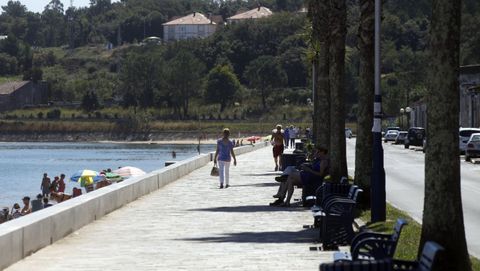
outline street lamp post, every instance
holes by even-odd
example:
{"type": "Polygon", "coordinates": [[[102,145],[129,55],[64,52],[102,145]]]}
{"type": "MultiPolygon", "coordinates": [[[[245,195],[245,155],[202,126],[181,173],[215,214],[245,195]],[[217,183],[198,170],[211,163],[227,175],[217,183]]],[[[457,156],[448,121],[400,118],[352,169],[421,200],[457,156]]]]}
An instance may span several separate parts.
{"type": "Polygon", "coordinates": [[[407,127],[408,129],[411,125],[410,124],[410,117],[411,117],[410,115],[412,111],[412,108],[408,106],[405,109],[405,111],[407,115],[407,127]]]}
{"type": "Polygon", "coordinates": [[[380,50],[381,3],[381,0],[375,0],[375,40],[374,44],[375,56],[375,72],[374,78],[375,86],[374,109],[374,121],[372,130],[373,134],[373,162],[371,186],[371,221],[373,222],[386,221],[386,198],[385,181],[384,156],[381,138],[382,110],[381,105],[382,99],[381,95],[380,74],[381,73],[380,66],[381,61],[380,50]]]}
{"type": "Polygon", "coordinates": [[[401,130],[404,130],[404,127],[403,122],[405,110],[404,108],[400,108],[400,126],[401,130]]]}

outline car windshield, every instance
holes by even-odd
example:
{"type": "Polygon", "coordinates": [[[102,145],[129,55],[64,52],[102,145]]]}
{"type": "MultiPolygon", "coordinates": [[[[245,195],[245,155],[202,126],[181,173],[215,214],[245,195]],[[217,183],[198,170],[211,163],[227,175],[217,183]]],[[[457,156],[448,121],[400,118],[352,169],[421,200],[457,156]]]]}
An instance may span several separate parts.
{"type": "Polygon", "coordinates": [[[474,133],[479,133],[480,131],[478,130],[463,130],[459,132],[459,136],[464,137],[469,137],[474,133]]]}
{"type": "Polygon", "coordinates": [[[473,135],[470,140],[470,141],[474,142],[472,141],[480,141],[480,134],[476,135],[473,135]]]}

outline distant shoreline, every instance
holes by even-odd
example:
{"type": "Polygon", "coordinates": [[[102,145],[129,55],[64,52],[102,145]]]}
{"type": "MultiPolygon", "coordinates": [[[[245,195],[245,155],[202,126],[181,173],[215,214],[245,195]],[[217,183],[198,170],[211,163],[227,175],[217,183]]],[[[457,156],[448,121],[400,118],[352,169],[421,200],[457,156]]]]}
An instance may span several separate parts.
{"type": "MultiPolygon", "coordinates": [[[[187,145],[198,144],[198,132],[193,133],[189,132],[177,131],[179,132],[172,132],[152,133],[147,136],[143,134],[113,135],[110,133],[48,133],[0,133],[0,142],[8,143],[9,142],[88,142],[128,144],[157,144],[161,145],[172,144],[183,144],[187,145]],[[149,138],[145,140],[144,138],[149,138]]],[[[208,134],[204,134],[204,138],[200,140],[200,144],[215,144],[217,139],[221,137],[220,135],[208,134]]],[[[238,138],[234,137],[231,137],[232,140],[243,140],[243,144],[247,145],[251,143],[245,140],[245,137],[238,138]]]]}

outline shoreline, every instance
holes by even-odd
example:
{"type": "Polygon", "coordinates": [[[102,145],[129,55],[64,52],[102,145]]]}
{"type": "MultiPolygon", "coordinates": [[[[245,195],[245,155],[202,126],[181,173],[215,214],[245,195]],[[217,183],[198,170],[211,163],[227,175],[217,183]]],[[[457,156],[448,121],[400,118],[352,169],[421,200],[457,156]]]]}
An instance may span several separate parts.
{"type": "MultiPolygon", "coordinates": [[[[186,131],[174,131],[170,132],[166,132],[145,134],[113,134],[109,132],[99,133],[101,132],[93,133],[84,132],[80,133],[23,133],[0,133],[0,142],[5,143],[17,142],[54,143],[67,142],[71,143],[76,142],[104,143],[125,144],[157,144],[161,145],[176,144],[198,144],[198,132],[193,133],[186,131]]],[[[200,144],[216,144],[217,138],[221,138],[220,134],[215,134],[207,133],[202,135],[207,139],[200,139],[200,144]]],[[[246,140],[249,136],[244,136],[242,137],[231,137],[232,140],[243,140],[243,145],[250,145],[250,142],[246,140]]],[[[263,141],[263,137],[260,135],[260,141],[263,141]]]]}

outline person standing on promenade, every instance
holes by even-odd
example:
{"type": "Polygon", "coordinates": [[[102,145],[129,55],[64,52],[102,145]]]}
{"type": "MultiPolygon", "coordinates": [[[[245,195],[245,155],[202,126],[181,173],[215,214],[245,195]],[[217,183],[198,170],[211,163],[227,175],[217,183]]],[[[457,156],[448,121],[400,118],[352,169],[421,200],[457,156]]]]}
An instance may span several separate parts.
{"type": "Polygon", "coordinates": [[[292,125],[291,125],[289,130],[290,144],[291,148],[295,148],[295,141],[297,134],[297,128],[292,125]]]}
{"type": "Polygon", "coordinates": [[[223,129],[223,138],[217,140],[217,146],[214,158],[214,164],[217,164],[217,159],[218,157],[219,175],[220,189],[224,188],[224,181],[225,183],[225,188],[229,188],[229,169],[232,156],[234,161],[234,166],[238,165],[237,164],[236,157],[234,151],[233,152],[234,145],[229,138],[230,132],[228,128],[223,129]]]}
{"type": "Polygon", "coordinates": [[[58,192],[60,193],[64,193],[65,191],[65,187],[66,185],[64,180],[65,178],[65,174],[62,173],[60,176],[60,179],[58,181],[58,192]]]}
{"type": "Polygon", "coordinates": [[[288,125],[284,131],[284,144],[285,148],[288,148],[289,147],[290,135],[290,127],[289,129],[288,125]]]}
{"type": "Polygon", "coordinates": [[[279,123],[276,127],[276,130],[273,131],[272,138],[273,150],[273,154],[275,165],[275,171],[279,171],[279,162],[281,165],[281,155],[283,154],[284,148],[284,136],[283,132],[282,127],[279,123]]]}
{"type": "Polygon", "coordinates": [[[42,196],[44,197],[48,197],[49,196],[50,190],[51,181],[46,172],[45,174],[44,172],[43,177],[41,184],[41,188],[40,186],[42,192],[42,196]]]}

